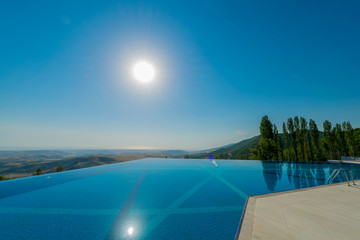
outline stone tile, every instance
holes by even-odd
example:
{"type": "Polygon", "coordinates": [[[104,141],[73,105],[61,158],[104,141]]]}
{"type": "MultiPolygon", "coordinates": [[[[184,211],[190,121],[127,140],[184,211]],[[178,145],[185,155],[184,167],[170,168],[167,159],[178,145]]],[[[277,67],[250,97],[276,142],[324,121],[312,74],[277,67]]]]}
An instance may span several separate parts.
{"type": "MultiPolygon", "coordinates": [[[[360,239],[360,185],[349,187],[347,183],[343,183],[301,190],[290,191],[286,193],[256,196],[249,198],[248,205],[245,213],[244,220],[239,239],[243,240],[256,239],[276,240],[287,239],[295,240],[310,239],[360,239]]],[[[356,184],[360,184],[359,180],[356,184]]]]}

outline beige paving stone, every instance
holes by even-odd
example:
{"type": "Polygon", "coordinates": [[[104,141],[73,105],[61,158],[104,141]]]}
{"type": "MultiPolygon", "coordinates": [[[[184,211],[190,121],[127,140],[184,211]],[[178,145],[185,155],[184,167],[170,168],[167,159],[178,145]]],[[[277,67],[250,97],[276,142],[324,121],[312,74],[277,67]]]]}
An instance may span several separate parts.
{"type": "Polygon", "coordinates": [[[356,181],[358,185],[349,187],[346,183],[342,183],[285,192],[280,193],[250,197],[248,203],[241,229],[239,239],[244,240],[256,239],[260,240],[264,239],[268,240],[275,239],[279,240],[284,239],[296,240],[311,239],[343,239],[356,240],[360,239],[360,181],[356,181]]]}

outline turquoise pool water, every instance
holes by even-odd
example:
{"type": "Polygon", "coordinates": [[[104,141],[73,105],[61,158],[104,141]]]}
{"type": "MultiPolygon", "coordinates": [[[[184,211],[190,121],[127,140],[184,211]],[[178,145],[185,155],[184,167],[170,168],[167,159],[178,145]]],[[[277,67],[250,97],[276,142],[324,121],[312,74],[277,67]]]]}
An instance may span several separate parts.
{"type": "MultiPolygon", "coordinates": [[[[146,159],[134,161],[51,174],[0,182],[0,239],[37,239],[75,239],[79,240],[100,239],[106,240],[125,239],[235,239],[245,203],[248,196],[327,184],[326,180],[334,169],[341,167],[351,170],[356,180],[360,175],[360,165],[317,163],[296,163],[235,160],[220,160],[215,163],[209,160],[181,159],[146,159]]],[[[343,175],[339,180],[345,180],[343,175]]]]}

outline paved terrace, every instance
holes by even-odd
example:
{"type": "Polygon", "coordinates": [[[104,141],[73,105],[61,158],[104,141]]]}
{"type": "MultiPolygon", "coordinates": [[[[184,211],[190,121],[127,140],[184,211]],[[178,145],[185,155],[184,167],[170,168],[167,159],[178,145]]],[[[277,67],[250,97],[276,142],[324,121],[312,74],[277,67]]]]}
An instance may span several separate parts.
{"type": "Polygon", "coordinates": [[[249,198],[240,233],[239,240],[262,239],[270,240],[274,239],[279,240],[318,239],[316,240],[327,239],[360,239],[360,181],[356,181],[356,185],[347,186],[347,182],[285,192],[256,196],[249,198]]]}
{"type": "Polygon", "coordinates": [[[328,162],[333,163],[341,163],[356,164],[360,164],[360,161],[359,160],[353,161],[355,160],[328,160],[328,162]]]}

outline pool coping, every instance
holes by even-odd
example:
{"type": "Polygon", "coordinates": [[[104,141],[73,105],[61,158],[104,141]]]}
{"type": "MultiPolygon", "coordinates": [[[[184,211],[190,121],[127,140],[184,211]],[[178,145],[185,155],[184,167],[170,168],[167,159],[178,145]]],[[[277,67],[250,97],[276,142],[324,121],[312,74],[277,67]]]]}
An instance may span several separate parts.
{"type": "Polygon", "coordinates": [[[248,197],[245,205],[244,210],[240,224],[238,228],[238,232],[236,236],[235,240],[250,240],[252,239],[253,231],[254,215],[255,209],[255,204],[257,199],[275,196],[297,192],[306,191],[316,189],[329,187],[339,185],[346,184],[346,182],[340,182],[338,183],[334,183],[311,187],[297,189],[278,192],[273,193],[263,194],[251,196],[248,197]]]}

